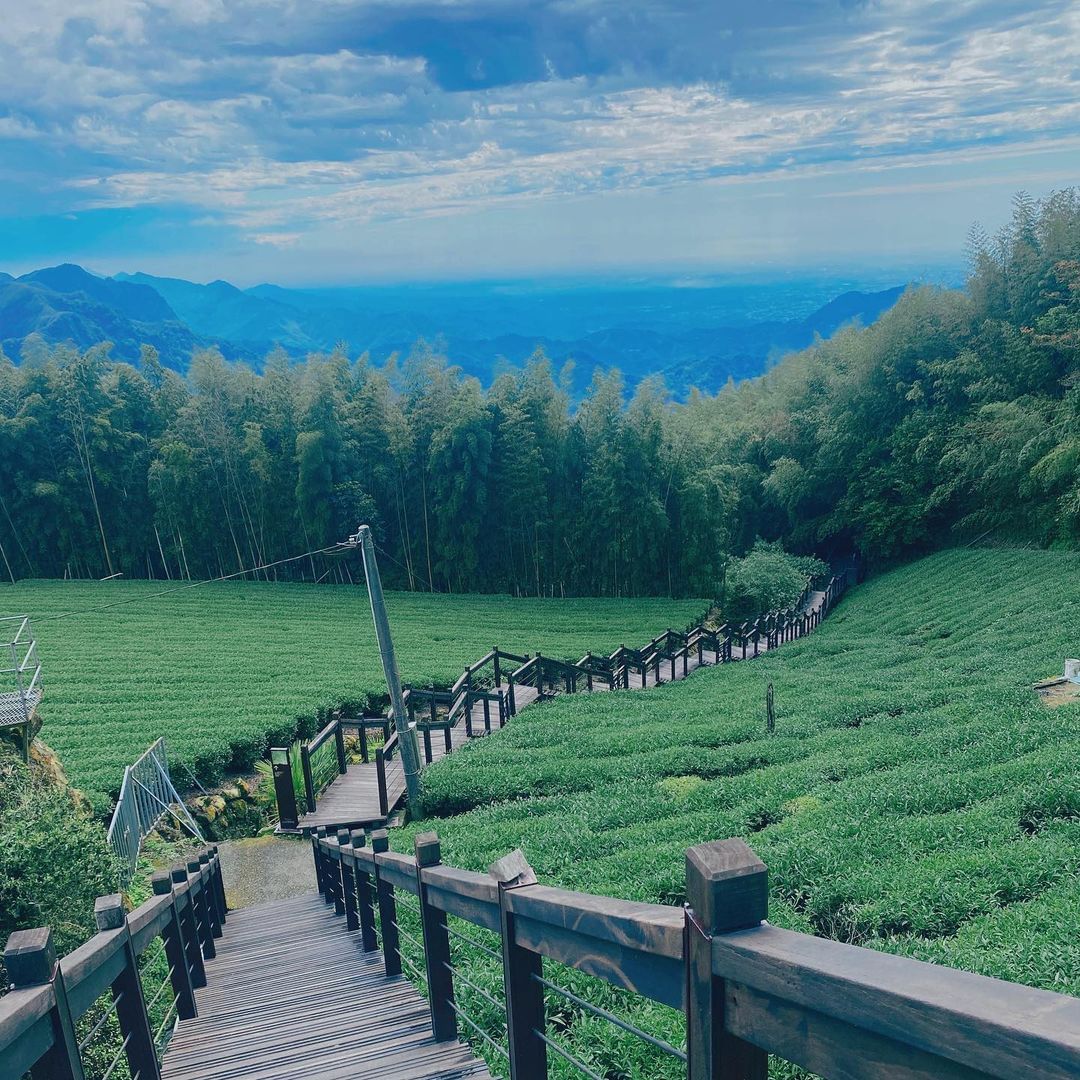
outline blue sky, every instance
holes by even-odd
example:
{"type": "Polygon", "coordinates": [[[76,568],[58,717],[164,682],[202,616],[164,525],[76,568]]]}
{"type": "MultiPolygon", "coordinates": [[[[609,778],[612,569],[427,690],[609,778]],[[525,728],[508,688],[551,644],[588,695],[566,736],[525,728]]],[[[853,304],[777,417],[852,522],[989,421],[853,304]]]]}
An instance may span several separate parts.
{"type": "Polygon", "coordinates": [[[199,279],[316,283],[561,274],[768,270],[775,267],[910,266],[958,259],[972,221],[994,228],[1007,214],[1010,195],[1021,187],[1037,195],[1080,181],[1080,0],[761,0],[743,3],[633,0],[37,0],[6,7],[0,25],[0,268],[13,272],[68,259],[104,272],[138,269],[199,279]]]}

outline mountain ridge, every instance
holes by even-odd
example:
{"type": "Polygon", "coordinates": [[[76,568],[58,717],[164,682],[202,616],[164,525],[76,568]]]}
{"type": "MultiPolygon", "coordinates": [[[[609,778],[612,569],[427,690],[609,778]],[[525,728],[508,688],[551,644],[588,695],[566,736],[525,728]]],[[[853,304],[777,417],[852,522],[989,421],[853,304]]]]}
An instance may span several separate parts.
{"type": "Polygon", "coordinates": [[[217,346],[228,360],[246,361],[257,368],[275,346],[295,357],[345,344],[381,363],[427,338],[465,371],[488,384],[506,362],[519,364],[540,347],[557,367],[573,360],[573,392],[583,393],[597,370],[620,369],[631,386],[650,375],[661,374],[678,395],[693,387],[715,392],[730,378],[738,380],[761,374],[778,353],[799,349],[851,322],[871,323],[897,301],[905,286],[876,291],[845,290],[802,317],[776,317],[790,311],[794,301],[762,304],[758,319],[672,287],[643,288],[625,295],[598,289],[595,313],[587,298],[569,293],[492,291],[470,296],[466,287],[296,290],[264,283],[245,290],[221,279],[205,284],[139,273],[98,276],[74,264],[60,264],[16,277],[0,273],[0,348],[15,359],[34,336],[50,345],[68,342],[82,349],[109,340],[118,359],[137,363],[141,344],[154,345],[165,365],[183,373],[195,349],[217,346]]]}

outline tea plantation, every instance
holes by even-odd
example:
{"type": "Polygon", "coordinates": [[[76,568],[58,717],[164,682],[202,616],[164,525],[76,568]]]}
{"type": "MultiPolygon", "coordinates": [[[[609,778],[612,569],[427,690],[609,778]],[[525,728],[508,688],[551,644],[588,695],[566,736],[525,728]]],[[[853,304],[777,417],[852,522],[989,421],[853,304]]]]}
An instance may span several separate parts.
{"type": "MultiPolygon", "coordinates": [[[[315,711],[347,703],[359,706],[386,695],[365,588],[258,583],[215,584],[159,597],[163,583],[38,581],[0,587],[0,613],[32,615],[44,668],[43,739],[59,753],[72,781],[104,809],[120,784],[124,767],[162,734],[168,738],[171,756],[189,764],[204,782],[226,769],[246,769],[263,754],[269,739],[290,740],[299,722],[313,728],[315,711]],[[49,617],[133,600],[108,610],[62,618],[49,617]]],[[[574,660],[588,650],[612,650],[621,642],[640,644],[669,625],[681,627],[698,619],[708,606],[704,600],[537,600],[497,596],[390,593],[387,600],[402,678],[417,684],[450,683],[495,643],[512,652],[537,651],[574,660]]],[[[176,782],[188,780],[181,767],[176,782]]]]}
{"type": "MultiPolygon", "coordinates": [[[[415,829],[437,829],[446,863],[478,870],[520,845],[544,883],[672,905],[683,900],[684,849],[695,842],[744,836],[770,868],[772,921],[783,926],[1063,992],[1080,994],[1080,703],[1047,709],[1030,687],[1080,650],[1080,555],[1029,551],[944,552],[879,578],[852,591],[816,633],[753,662],[708,670],[655,690],[558,700],[526,710],[499,736],[468,747],[424,774],[429,819],[393,836],[394,847],[408,849],[415,829]],[[775,686],[776,733],[765,731],[764,696],[769,681],[775,686]]],[[[666,1077],[669,1067],[638,1041],[584,1015],[566,1015],[563,1039],[599,1075],[666,1077]]],[[[576,972],[558,972],[563,983],[679,1044],[681,1016],[617,993],[576,972]]],[[[497,985],[484,955],[466,950],[456,960],[479,986],[497,985]]],[[[498,1020],[475,995],[464,999],[497,1036],[498,1020]]]]}

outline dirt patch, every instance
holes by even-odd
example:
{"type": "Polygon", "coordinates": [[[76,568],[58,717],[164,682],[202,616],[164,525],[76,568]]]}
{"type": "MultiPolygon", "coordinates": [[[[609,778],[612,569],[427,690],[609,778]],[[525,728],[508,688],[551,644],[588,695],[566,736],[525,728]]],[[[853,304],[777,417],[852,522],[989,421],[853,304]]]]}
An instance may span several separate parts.
{"type": "Polygon", "coordinates": [[[268,835],[262,837],[227,841],[218,845],[229,908],[241,908],[272,900],[284,899],[315,890],[311,843],[305,840],[268,835]]]}
{"type": "Polygon", "coordinates": [[[1058,677],[1035,684],[1034,689],[1046,706],[1052,708],[1075,702],[1080,700],[1080,685],[1062,677],[1058,677]]]}

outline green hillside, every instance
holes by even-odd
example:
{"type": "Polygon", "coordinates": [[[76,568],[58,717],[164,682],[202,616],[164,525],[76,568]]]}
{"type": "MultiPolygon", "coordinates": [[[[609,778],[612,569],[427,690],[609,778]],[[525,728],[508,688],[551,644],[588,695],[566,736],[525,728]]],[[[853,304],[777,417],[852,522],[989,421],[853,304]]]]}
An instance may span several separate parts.
{"type": "MultiPolygon", "coordinates": [[[[192,765],[204,783],[225,768],[244,769],[263,753],[269,737],[290,739],[300,718],[310,723],[317,710],[386,695],[365,588],[257,583],[216,584],[159,597],[163,583],[38,581],[0,588],[0,612],[31,614],[44,666],[43,740],[58,751],[73,782],[102,802],[119,788],[124,766],[161,735],[168,737],[171,756],[192,765]],[[63,612],[93,609],[131,600],[116,608],[65,618],[50,618],[63,612]]],[[[649,639],[667,626],[683,626],[704,614],[705,600],[550,600],[393,593],[387,599],[402,678],[420,685],[453,683],[465,666],[497,644],[510,651],[542,651],[554,657],[571,657],[649,639]]]]}
{"type": "MultiPolygon", "coordinates": [[[[1080,554],[1029,551],[950,551],[893,572],[852,591],[816,633],[754,662],[707,670],[656,690],[558,700],[525,711],[498,737],[470,746],[426,772],[424,785],[431,818],[416,827],[440,832],[445,862],[476,869],[520,845],[544,882],[651,902],[681,903],[687,845],[735,835],[745,837],[770,868],[773,923],[1059,991],[1080,993],[1080,703],[1047,709],[1030,687],[1080,650],[1080,554]],[[764,688],[775,684],[776,732],[765,733],[764,688]]],[[[585,1024],[570,1042],[599,1073],[638,1052],[631,1041],[610,1043],[585,1024]]],[[[681,1019],[663,1009],[627,1000],[622,1006],[677,1041],[681,1019]]],[[[394,835],[395,847],[411,845],[411,830],[394,835]]],[[[634,1076],[666,1075],[646,1062],[634,1076]]],[[[471,961],[481,982],[484,969],[478,954],[471,961]]],[[[604,990],[609,1006],[620,996],[604,990]]]]}

